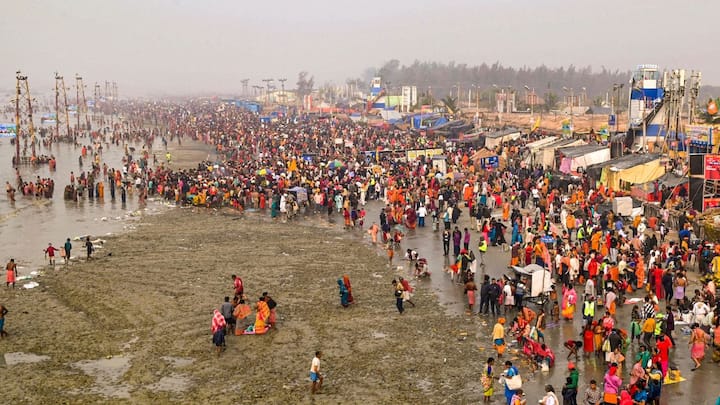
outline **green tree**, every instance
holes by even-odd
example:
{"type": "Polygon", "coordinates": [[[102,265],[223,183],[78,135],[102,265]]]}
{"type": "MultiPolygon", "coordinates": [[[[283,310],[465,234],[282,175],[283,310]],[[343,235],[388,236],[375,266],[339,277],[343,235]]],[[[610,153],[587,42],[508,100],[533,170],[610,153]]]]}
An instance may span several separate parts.
{"type": "Polygon", "coordinates": [[[309,75],[307,71],[303,71],[298,74],[298,80],[296,84],[297,90],[298,101],[302,103],[303,97],[311,94],[314,86],[314,77],[308,77],[309,75]]]}
{"type": "Polygon", "coordinates": [[[551,92],[547,92],[545,96],[545,111],[548,112],[556,108],[559,100],[558,96],[555,93],[551,92]]]}

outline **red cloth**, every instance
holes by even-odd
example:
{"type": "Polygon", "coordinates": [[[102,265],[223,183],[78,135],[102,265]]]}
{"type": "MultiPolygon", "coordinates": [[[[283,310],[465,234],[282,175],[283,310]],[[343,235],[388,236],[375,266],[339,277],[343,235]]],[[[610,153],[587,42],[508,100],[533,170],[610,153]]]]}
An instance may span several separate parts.
{"type": "Polygon", "coordinates": [[[224,318],[220,312],[216,309],[215,308],[214,313],[212,320],[211,330],[213,334],[226,326],[226,322],[224,318]]]}
{"type": "Polygon", "coordinates": [[[663,271],[660,267],[656,267],[654,271],[653,272],[655,291],[656,295],[658,299],[663,299],[664,297],[662,282],[663,271]]]}
{"type": "Polygon", "coordinates": [[[657,349],[659,350],[659,356],[661,361],[667,362],[669,359],[669,350],[672,346],[672,344],[669,338],[666,337],[662,340],[658,340],[656,344],[657,349]]]}
{"type": "Polygon", "coordinates": [[[236,276],[235,280],[234,281],[234,285],[235,293],[238,294],[242,294],[243,290],[243,283],[241,278],[236,276]]]}
{"type": "Polygon", "coordinates": [[[407,291],[411,293],[413,292],[413,290],[409,283],[406,279],[402,279],[401,282],[404,291],[407,291]]]}
{"type": "Polygon", "coordinates": [[[48,246],[47,250],[46,248],[46,253],[47,253],[50,258],[51,256],[51,258],[55,256],[55,252],[59,250],[52,246],[48,246]]]}
{"type": "Polygon", "coordinates": [[[583,333],[583,349],[585,353],[592,353],[594,350],[594,334],[592,330],[593,329],[586,329],[583,333]]]}

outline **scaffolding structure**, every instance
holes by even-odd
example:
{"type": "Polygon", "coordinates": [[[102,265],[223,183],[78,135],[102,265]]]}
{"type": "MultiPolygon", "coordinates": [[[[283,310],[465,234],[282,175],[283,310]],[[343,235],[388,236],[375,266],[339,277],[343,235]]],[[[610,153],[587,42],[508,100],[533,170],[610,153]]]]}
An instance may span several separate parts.
{"type": "Polygon", "coordinates": [[[56,126],[55,135],[57,139],[61,138],[60,132],[61,120],[64,125],[66,132],[65,137],[70,138],[72,134],[70,125],[69,116],[67,96],[67,89],[65,86],[64,77],[55,72],[55,122],[56,126]],[[60,119],[62,115],[63,120],[60,119]]]}
{"type": "Polygon", "coordinates": [[[21,71],[16,71],[16,85],[15,110],[16,137],[15,139],[16,153],[13,162],[13,166],[17,166],[25,160],[27,160],[28,140],[30,143],[32,157],[36,157],[36,138],[33,120],[33,100],[31,95],[27,76],[22,75],[21,71]],[[23,149],[22,158],[27,158],[21,160],[20,147],[21,138],[23,143],[23,149]]]}
{"type": "Polygon", "coordinates": [[[83,79],[77,72],[75,77],[76,81],[75,88],[76,86],[76,97],[77,115],[76,134],[82,130],[87,130],[88,132],[91,128],[91,124],[88,116],[87,105],[84,88],[83,79]],[[81,118],[83,122],[81,125],[81,118]]]}

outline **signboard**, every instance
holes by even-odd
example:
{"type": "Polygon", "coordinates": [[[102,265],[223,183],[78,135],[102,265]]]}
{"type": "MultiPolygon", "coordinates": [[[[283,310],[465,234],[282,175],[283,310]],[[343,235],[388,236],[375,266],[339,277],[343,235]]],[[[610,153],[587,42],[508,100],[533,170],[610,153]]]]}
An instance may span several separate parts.
{"type": "Polygon", "coordinates": [[[720,180],[720,155],[714,154],[706,154],[704,158],[704,175],[706,180],[720,180]]]}
{"type": "Polygon", "coordinates": [[[435,156],[443,155],[444,151],[442,148],[436,148],[432,149],[410,150],[406,151],[407,160],[412,161],[417,159],[421,156],[425,156],[427,158],[431,158],[435,156]]]}
{"type": "Polygon", "coordinates": [[[0,123],[0,138],[12,138],[16,137],[16,125],[14,124],[4,124],[0,123]]]}
{"type": "Polygon", "coordinates": [[[614,114],[612,114],[608,116],[608,126],[615,126],[616,124],[616,115],[614,114]]]}
{"type": "Polygon", "coordinates": [[[54,113],[46,113],[41,116],[41,124],[55,124],[56,122],[56,114],[54,113]]]}
{"type": "Polygon", "coordinates": [[[713,127],[705,125],[686,125],[686,133],[691,142],[693,141],[706,142],[712,142],[712,135],[713,127]]]}
{"type": "Polygon", "coordinates": [[[720,206],[720,198],[704,198],[703,201],[703,210],[705,210],[715,208],[719,208],[720,206]]]}
{"type": "Polygon", "coordinates": [[[489,157],[481,158],[480,161],[481,168],[482,167],[486,169],[493,168],[498,168],[499,164],[499,157],[497,156],[491,156],[489,157]]]}

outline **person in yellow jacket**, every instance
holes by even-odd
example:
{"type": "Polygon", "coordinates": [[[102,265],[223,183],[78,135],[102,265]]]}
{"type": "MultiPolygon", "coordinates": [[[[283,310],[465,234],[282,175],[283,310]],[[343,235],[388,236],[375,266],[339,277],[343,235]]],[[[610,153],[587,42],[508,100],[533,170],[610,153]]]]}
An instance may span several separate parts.
{"type": "Polygon", "coordinates": [[[573,213],[569,213],[566,218],[566,222],[565,224],[571,241],[574,240],[573,236],[576,226],[576,219],[573,213]]]}
{"type": "Polygon", "coordinates": [[[506,347],[505,340],[505,331],[504,326],[505,322],[505,318],[501,317],[497,321],[493,328],[492,337],[495,348],[498,354],[498,358],[502,357],[506,347]]]}
{"type": "Polygon", "coordinates": [[[486,264],[484,262],[484,257],[486,253],[488,248],[486,239],[483,237],[481,237],[480,240],[478,247],[479,255],[479,262],[478,264],[482,265],[486,264]]]}
{"type": "Polygon", "coordinates": [[[647,348],[653,347],[651,345],[651,340],[654,335],[656,325],[656,321],[654,317],[649,317],[642,323],[643,342],[647,348]]]}

